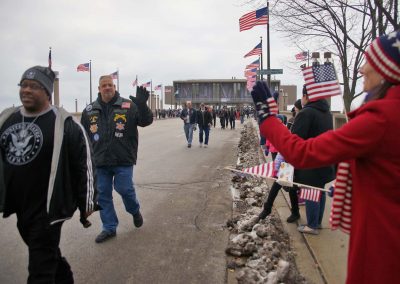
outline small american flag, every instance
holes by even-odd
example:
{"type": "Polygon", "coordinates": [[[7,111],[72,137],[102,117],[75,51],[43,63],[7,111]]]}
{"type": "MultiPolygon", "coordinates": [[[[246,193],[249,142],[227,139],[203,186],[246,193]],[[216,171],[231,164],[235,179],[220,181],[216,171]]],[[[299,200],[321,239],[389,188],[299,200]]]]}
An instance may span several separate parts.
{"type": "Polygon", "coordinates": [[[260,64],[260,60],[258,59],[253,62],[247,65],[245,69],[248,69],[259,68],[260,64]]]}
{"type": "Polygon", "coordinates": [[[161,90],[162,86],[160,83],[159,85],[155,86],[154,90],[161,90]]]}
{"type": "Polygon", "coordinates": [[[118,79],[119,73],[118,75],[118,71],[115,72],[110,74],[110,75],[112,78],[113,79],[118,79]]]}
{"type": "Polygon", "coordinates": [[[307,93],[310,101],[315,101],[320,99],[338,95],[341,95],[341,91],[334,67],[332,63],[325,63],[321,65],[314,65],[303,69],[303,76],[304,76],[307,93]]]}
{"type": "Polygon", "coordinates": [[[256,46],[249,52],[245,55],[244,54],[244,58],[255,55],[259,55],[262,54],[262,44],[261,42],[256,46]]]}
{"type": "Polygon", "coordinates": [[[148,82],[147,82],[141,85],[141,86],[146,88],[151,86],[151,81],[150,81],[148,82]]]}
{"type": "Polygon", "coordinates": [[[264,25],[268,24],[269,20],[269,15],[267,6],[263,8],[259,9],[258,10],[247,13],[240,18],[239,21],[240,32],[246,30],[248,30],[257,25],[264,25]]]}
{"type": "Polygon", "coordinates": [[[83,71],[82,72],[90,71],[90,65],[89,63],[85,63],[83,64],[79,64],[77,68],[77,72],[83,71]]]}
{"type": "Polygon", "coordinates": [[[320,201],[321,195],[321,191],[316,189],[310,188],[300,188],[300,198],[311,201],[318,202],[320,201]]]}
{"type": "Polygon", "coordinates": [[[134,87],[138,85],[138,80],[136,75],[136,79],[133,81],[132,86],[134,87]]]}
{"type": "Polygon", "coordinates": [[[244,168],[242,171],[245,173],[252,174],[263,177],[273,177],[274,169],[274,162],[270,162],[248,168],[244,168]]]}
{"type": "Polygon", "coordinates": [[[306,51],[302,51],[304,52],[301,52],[295,55],[296,60],[298,60],[302,61],[307,59],[308,57],[308,52],[306,51]]]}

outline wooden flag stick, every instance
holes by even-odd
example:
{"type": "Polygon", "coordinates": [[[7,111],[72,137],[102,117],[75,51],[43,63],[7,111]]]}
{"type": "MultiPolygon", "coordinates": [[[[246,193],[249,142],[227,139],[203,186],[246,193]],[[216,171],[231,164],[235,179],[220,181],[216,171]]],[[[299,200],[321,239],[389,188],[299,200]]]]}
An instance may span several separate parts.
{"type": "MultiPolygon", "coordinates": [[[[225,167],[224,169],[232,171],[232,172],[241,174],[248,175],[261,178],[273,180],[279,182],[279,180],[275,178],[271,177],[268,177],[256,174],[245,172],[229,167],[225,167]]],[[[296,186],[307,188],[314,189],[325,192],[330,192],[330,190],[325,189],[312,186],[294,182],[291,183],[294,185],[298,185],[296,186]]]]}

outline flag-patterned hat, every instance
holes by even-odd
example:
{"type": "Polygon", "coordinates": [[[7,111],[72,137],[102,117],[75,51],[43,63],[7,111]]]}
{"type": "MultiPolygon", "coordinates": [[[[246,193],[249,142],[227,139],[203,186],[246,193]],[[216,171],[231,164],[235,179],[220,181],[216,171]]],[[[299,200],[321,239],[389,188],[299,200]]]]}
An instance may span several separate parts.
{"type": "Polygon", "coordinates": [[[377,72],[383,76],[385,80],[395,84],[400,84],[400,31],[396,31],[386,35],[382,36],[374,40],[366,51],[365,54],[367,60],[373,67],[377,72]]]}

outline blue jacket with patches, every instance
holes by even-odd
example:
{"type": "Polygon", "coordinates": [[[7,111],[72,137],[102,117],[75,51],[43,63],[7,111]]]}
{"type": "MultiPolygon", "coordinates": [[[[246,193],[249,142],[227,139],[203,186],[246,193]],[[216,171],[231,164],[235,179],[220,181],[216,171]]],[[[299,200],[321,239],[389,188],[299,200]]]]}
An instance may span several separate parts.
{"type": "Polygon", "coordinates": [[[130,100],[122,98],[117,91],[114,97],[109,103],[105,103],[101,100],[101,96],[99,93],[97,100],[87,106],[82,113],[81,122],[89,136],[93,146],[94,158],[96,167],[107,166],[130,166],[136,164],[138,145],[138,131],[137,126],[144,127],[150,125],[153,121],[153,116],[151,110],[145,105],[139,107],[130,100]]]}

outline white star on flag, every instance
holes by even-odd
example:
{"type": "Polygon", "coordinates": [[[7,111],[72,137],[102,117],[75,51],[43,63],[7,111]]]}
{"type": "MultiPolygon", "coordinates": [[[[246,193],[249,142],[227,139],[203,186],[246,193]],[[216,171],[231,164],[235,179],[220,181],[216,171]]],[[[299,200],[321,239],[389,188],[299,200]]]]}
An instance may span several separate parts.
{"type": "Polygon", "coordinates": [[[396,39],[396,42],[392,44],[393,47],[397,47],[399,50],[400,53],[400,40],[396,39]]]}

